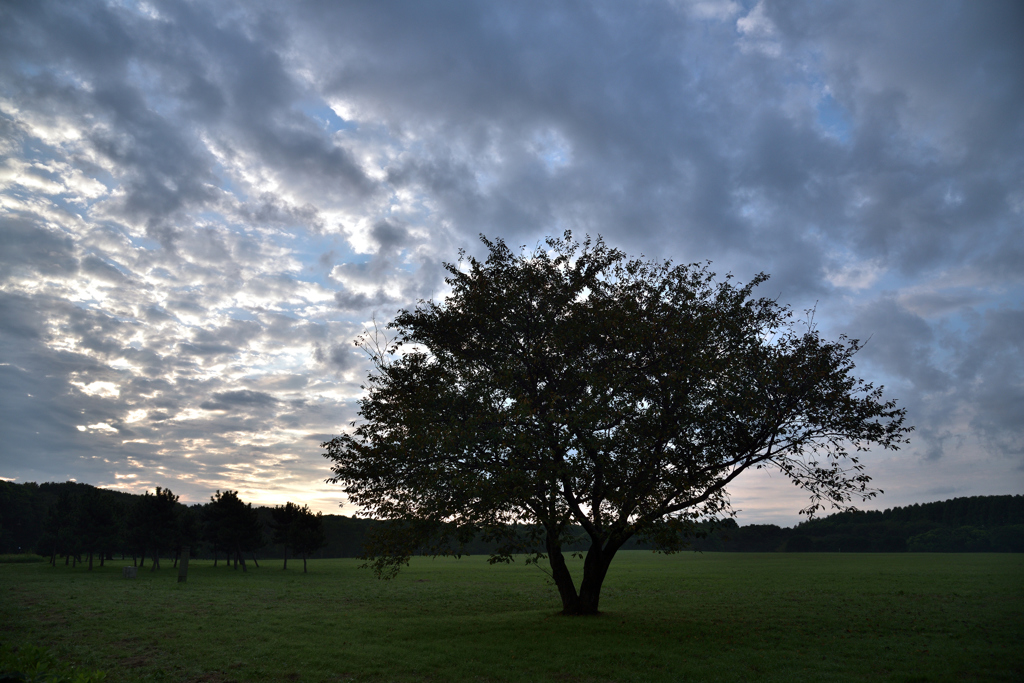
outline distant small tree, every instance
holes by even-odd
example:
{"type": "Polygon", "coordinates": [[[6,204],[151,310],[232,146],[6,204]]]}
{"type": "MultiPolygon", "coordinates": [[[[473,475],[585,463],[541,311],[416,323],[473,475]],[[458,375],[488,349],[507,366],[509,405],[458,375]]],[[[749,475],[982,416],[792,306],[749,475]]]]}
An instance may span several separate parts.
{"type": "Polygon", "coordinates": [[[597,614],[602,584],[616,552],[635,535],[669,552],[681,549],[697,521],[729,514],[728,486],[746,470],[773,468],[809,494],[808,514],[829,505],[842,509],[876,494],[857,454],[873,446],[895,450],[907,439],[904,411],[853,372],[857,340],[824,340],[810,321],[803,327],[775,299],[754,297],[755,289],[768,279],[762,273],[743,286],[717,277],[704,265],[631,259],[600,241],[578,243],[568,233],[529,253],[514,253],[504,242],[483,240],[489,252],[486,261],[463,257],[448,267],[451,292],[442,302],[427,301],[399,313],[389,327],[395,338],[366,337],[356,341],[367,350],[374,365],[353,431],[322,444],[334,474],[329,481],[342,485],[349,501],[380,520],[367,550],[382,577],[397,571],[413,553],[458,553],[478,532],[500,543],[491,561],[511,561],[514,552],[533,551],[532,560],[547,559],[566,614],[597,614]],[[563,555],[575,527],[590,539],[578,589],[563,555]]]}
{"type": "Polygon", "coordinates": [[[55,501],[48,509],[42,535],[39,542],[40,551],[45,550],[49,552],[51,565],[56,567],[58,555],[66,559],[65,564],[78,553],[79,537],[77,533],[79,510],[78,498],[68,490],[60,490],[55,501]]]}
{"type": "Polygon", "coordinates": [[[79,531],[85,551],[88,555],[89,571],[93,569],[94,555],[98,553],[100,557],[100,566],[104,566],[106,554],[114,548],[118,541],[119,533],[118,507],[109,492],[94,488],[81,495],[79,501],[79,531]]]}
{"type": "Polygon", "coordinates": [[[271,511],[272,543],[283,545],[284,553],[283,569],[287,571],[288,551],[292,546],[296,520],[300,515],[300,507],[289,501],[283,506],[275,506],[271,511]]]}
{"type": "Polygon", "coordinates": [[[326,539],[321,512],[314,514],[307,505],[300,506],[288,501],[285,506],[277,506],[271,512],[272,516],[273,542],[282,544],[285,550],[284,569],[287,569],[288,552],[289,548],[297,555],[302,556],[306,574],[308,556],[325,545],[326,539]]]}
{"type": "Polygon", "coordinates": [[[189,546],[194,554],[201,538],[201,524],[198,509],[181,506],[178,511],[176,531],[174,539],[175,567],[180,557],[184,546],[189,546]]]}
{"type": "Polygon", "coordinates": [[[303,572],[307,573],[307,560],[309,556],[324,546],[326,542],[326,538],[323,523],[322,512],[312,513],[307,506],[303,506],[299,511],[297,518],[294,523],[295,528],[292,537],[292,544],[296,554],[301,555],[303,559],[303,572]]]}
{"type": "Polygon", "coordinates": [[[236,570],[241,563],[243,572],[247,571],[244,553],[249,552],[253,553],[264,544],[262,529],[258,511],[249,504],[244,503],[238,496],[237,491],[227,490],[223,492],[218,490],[211,498],[211,502],[206,508],[205,512],[208,528],[208,534],[219,546],[234,556],[236,570]]]}
{"type": "Polygon", "coordinates": [[[144,550],[148,549],[152,554],[151,572],[160,568],[160,555],[174,548],[178,529],[177,506],[179,497],[166,488],[156,487],[153,493],[148,492],[136,503],[136,521],[141,533],[140,537],[144,550]]]}

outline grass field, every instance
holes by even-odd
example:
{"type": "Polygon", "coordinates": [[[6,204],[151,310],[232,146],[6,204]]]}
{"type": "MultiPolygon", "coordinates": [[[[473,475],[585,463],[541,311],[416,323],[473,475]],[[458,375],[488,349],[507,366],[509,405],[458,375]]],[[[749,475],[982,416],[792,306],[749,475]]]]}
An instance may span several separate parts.
{"type": "Polygon", "coordinates": [[[308,575],[269,561],[247,573],[193,561],[187,584],[176,584],[176,570],[140,571],[138,580],[121,579],[121,562],[93,571],[36,563],[0,563],[0,645],[44,645],[62,660],[106,671],[110,681],[602,681],[1024,681],[1024,554],[685,554],[665,556],[635,551],[619,553],[606,580],[600,617],[560,617],[556,591],[541,571],[518,564],[492,567],[481,557],[446,560],[417,559],[395,581],[379,582],[355,560],[311,560],[308,575]]]}

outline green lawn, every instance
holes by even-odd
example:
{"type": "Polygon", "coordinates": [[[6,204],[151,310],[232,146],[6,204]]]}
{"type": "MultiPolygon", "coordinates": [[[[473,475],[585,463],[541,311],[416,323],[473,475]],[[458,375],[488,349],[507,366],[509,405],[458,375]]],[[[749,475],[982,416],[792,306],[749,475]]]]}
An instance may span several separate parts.
{"type": "Polygon", "coordinates": [[[311,560],[309,575],[269,561],[247,573],[192,561],[188,584],[176,584],[176,570],[140,571],[137,581],[121,579],[121,561],[102,570],[19,563],[0,564],[0,644],[46,646],[62,660],[107,671],[109,681],[343,681],[347,680],[524,681],[1021,681],[1024,673],[1024,554],[684,554],[667,556],[635,551],[618,555],[608,576],[599,617],[560,617],[556,591],[541,571],[521,564],[489,567],[483,557],[443,560],[417,559],[391,583],[378,581],[355,560],[311,560]]]}

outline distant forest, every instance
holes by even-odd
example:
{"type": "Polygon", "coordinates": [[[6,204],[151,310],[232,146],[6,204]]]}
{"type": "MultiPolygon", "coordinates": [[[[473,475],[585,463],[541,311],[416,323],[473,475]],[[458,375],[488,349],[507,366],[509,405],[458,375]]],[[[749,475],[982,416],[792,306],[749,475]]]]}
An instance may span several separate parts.
{"type": "MultiPolygon", "coordinates": [[[[216,502],[186,506],[166,491],[143,495],[106,490],[79,483],[15,483],[0,481],[0,554],[32,553],[79,563],[95,553],[97,562],[126,558],[174,557],[184,544],[191,547],[191,556],[255,561],[285,557],[287,540],[281,521],[284,509],[252,506],[241,502],[229,491],[216,502]],[[223,508],[231,502],[244,528],[228,540],[223,508]]],[[[690,541],[692,550],[739,552],[1024,552],[1024,495],[966,497],[877,511],[839,513],[786,528],[773,525],[739,525],[731,519],[699,525],[690,541]]],[[[317,523],[312,546],[306,543],[309,558],[360,557],[366,532],[376,521],[339,515],[322,515],[317,523]]],[[[465,547],[469,554],[487,554],[489,546],[481,541],[465,547]]],[[[646,549],[652,547],[635,538],[623,549],[646,549]]],[[[569,548],[586,549],[582,540],[569,548]]]]}

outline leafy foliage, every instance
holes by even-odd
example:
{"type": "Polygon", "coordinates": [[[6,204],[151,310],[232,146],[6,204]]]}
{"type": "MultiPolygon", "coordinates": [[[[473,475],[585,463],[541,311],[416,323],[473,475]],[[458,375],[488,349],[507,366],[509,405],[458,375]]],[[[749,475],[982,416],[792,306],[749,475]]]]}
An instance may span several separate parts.
{"type": "Polygon", "coordinates": [[[258,510],[254,509],[251,503],[246,504],[237,496],[237,491],[227,490],[222,493],[219,489],[211,499],[211,503],[205,510],[208,538],[218,547],[234,555],[236,568],[240,563],[243,571],[247,571],[244,553],[251,553],[263,545],[262,523],[259,518],[258,510]]]}
{"type": "Polygon", "coordinates": [[[637,535],[668,551],[681,550],[698,517],[729,514],[726,486],[747,469],[773,466],[809,493],[808,515],[828,505],[841,509],[876,494],[855,453],[876,445],[894,450],[907,439],[903,412],[877,388],[853,375],[857,340],[824,341],[810,322],[801,332],[786,307],[752,293],[768,276],[760,274],[744,286],[717,279],[707,266],[633,259],[597,240],[578,243],[568,233],[529,254],[515,254],[504,242],[482,239],[490,252],[485,262],[460,254],[459,263],[447,265],[452,293],[444,302],[423,301],[414,311],[402,311],[388,327],[393,337],[365,336],[356,341],[369,351],[374,367],[354,430],[323,444],[334,475],[351,501],[378,518],[395,522],[381,527],[369,549],[379,575],[390,576],[415,552],[453,553],[478,531],[500,542],[493,561],[510,561],[512,553],[532,549],[534,561],[546,557],[567,613],[596,613],[602,580],[617,549],[637,535]],[[581,588],[577,591],[561,554],[575,524],[590,540],[581,588]]]}
{"type": "Polygon", "coordinates": [[[326,538],[322,513],[313,513],[307,505],[299,506],[289,501],[285,506],[275,507],[271,512],[272,516],[273,542],[281,544],[285,547],[284,569],[287,569],[287,551],[290,547],[296,554],[303,557],[304,571],[306,573],[308,556],[326,544],[326,538]]]}

